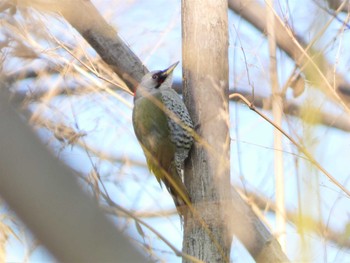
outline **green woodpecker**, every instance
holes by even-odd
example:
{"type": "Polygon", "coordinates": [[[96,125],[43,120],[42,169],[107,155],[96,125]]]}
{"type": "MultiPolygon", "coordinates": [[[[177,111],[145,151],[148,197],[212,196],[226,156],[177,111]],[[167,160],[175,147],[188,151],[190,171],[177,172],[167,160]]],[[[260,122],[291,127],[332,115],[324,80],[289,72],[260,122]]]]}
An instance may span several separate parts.
{"type": "Polygon", "coordinates": [[[193,124],[187,109],[179,95],[172,88],[172,79],[173,71],[179,62],[177,62],[166,69],[150,72],[143,77],[141,82],[136,89],[134,100],[134,104],[132,120],[135,133],[138,140],[141,145],[147,160],[148,168],[153,172],[159,183],[163,182],[174,200],[178,212],[182,214],[182,207],[190,201],[189,195],[183,182],[183,176],[184,161],[188,157],[190,149],[193,143],[193,138],[191,132],[193,128],[193,124]]]}

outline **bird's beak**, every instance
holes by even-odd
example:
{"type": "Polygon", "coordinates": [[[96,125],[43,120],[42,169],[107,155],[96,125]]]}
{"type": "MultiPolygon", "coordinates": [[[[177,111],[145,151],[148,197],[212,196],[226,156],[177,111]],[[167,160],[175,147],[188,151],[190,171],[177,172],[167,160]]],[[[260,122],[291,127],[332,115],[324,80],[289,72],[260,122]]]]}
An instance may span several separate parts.
{"type": "Polygon", "coordinates": [[[161,74],[163,78],[164,77],[165,78],[171,74],[175,68],[179,63],[179,61],[177,61],[177,62],[173,64],[169,67],[167,69],[163,70],[161,74]]]}

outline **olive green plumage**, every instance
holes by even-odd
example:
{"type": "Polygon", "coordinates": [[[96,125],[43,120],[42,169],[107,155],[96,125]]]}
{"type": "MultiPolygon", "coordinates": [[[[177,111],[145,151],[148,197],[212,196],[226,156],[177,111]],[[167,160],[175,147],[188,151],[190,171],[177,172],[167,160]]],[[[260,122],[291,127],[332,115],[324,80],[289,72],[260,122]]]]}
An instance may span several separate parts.
{"type": "Polygon", "coordinates": [[[135,133],[141,145],[146,157],[148,166],[159,182],[163,182],[172,196],[179,212],[181,213],[181,207],[190,201],[187,190],[182,180],[182,172],[185,160],[188,156],[193,140],[190,130],[194,128],[187,109],[179,95],[171,88],[172,82],[172,72],[178,63],[175,63],[167,69],[162,71],[154,71],[145,75],[136,90],[134,100],[134,106],[132,120],[135,133]]]}

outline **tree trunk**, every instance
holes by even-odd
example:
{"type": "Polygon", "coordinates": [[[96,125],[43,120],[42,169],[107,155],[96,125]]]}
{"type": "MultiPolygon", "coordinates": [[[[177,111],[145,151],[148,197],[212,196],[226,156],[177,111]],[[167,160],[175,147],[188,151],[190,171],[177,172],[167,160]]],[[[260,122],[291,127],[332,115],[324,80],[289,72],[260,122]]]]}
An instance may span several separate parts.
{"type": "MultiPolygon", "coordinates": [[[[231,200],[230,187],[230,158],[229,151],[230,147],[228,101],[228,47],[227,0],[186,1],[182,0],[182,33],[184,92],[185,101],[195,126],[198,137],[193,147],[190,160],[186,165],[186,172],[185,183],[189,191],[193,205],[184,222],[184,228],[183,251],[205,262],[229,262],[232,237],[229,233],[226,223],[225,212],[229,210],[225,206],[230,202],[222,202],[231,200]]],[[[188,262],[185,258],[182,262],[188,262]]]]}

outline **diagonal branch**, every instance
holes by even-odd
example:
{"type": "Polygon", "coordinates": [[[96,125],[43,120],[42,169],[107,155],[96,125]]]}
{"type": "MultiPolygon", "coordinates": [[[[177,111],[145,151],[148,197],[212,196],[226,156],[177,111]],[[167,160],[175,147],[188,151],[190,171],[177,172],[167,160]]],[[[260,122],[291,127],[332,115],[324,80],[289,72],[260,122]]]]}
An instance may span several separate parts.
{"type": "Polygon", "coordinates": [[[248,107],[268,122],[278,130],[290,141],[297,147],[298,151],[299,151],[304,154],[307,159],[319,170],[335,185],[340,189],[347,195],[350,197],[350,190],[349,190],[344,186],[334,177],[319,163],[316,160],[306,148],[300,144],[283,130],[280,126],[277,125],[261,112],[256,109],[255,106],[240,94],[236,93],[230,95],[230,97],[237,97],[241,99],[248,107]]]}
{"type": "Polygon", "coordinates": [[[58,1],[50,0],[16,0],[18,1],[11,0],[19,6],[29,7],[33,7],[39,10],[61,14],[85,39],[95,50],[101,57],[126,84],[132,92],[133,92],[143,75],[149,71],[143,66],[141,61],[128,46],[119,36],[114,28],[108,24],[92,3],[87,0],[73,0],[75,1],[65,0],[58,1]]]}
{"type": "MultiPolygon", "coordinates": [[[[330,84],[330,86],[335,87],[336,93],[345,103],[349,103],[350,99],[349,95],[350,85],[340,73],[335,73],[332,65],[328,63],[326,58],[323,56],[322,52],[310,46],[302,37],[297,35],[292,29],[282,23],[280,19],[276,19],[275,27],[276,41],[277,44],[289,57],[293,59],[299,68],[302,68],[308,79],[314,83],[319,84],[320,73],[322,74],[321,79],[326,76],[327,80],[330,84]],[[318,67],[320,71],[316,76],[312,76],[312,72],[316,73],[314,69],[310,71],[314,66],[305,54],[306,50],[310,57],[317,56],[318,67]],[[300,47],[305,49],[303,51],[300,47]]],[[[265,34],[267,31],[266,23],[267,19],[265,9],[258,1],[242,0],[229,0],[228,3],[230,9],[241,16],[259,30],[265,34]]],[[[340,9],[342,6],[338,6],[340,9]]]]}
{"type": "MultiPolygon", "coordinates": [[[[41,9],[47,10],[62,14],[71,25],[77,29],[79,33],[83,36],[100,55],[127,84],[132,91],[135,86],[147,70],[143,67],[141,62],[125,43],[122,41],[115,31],[109,26],[90,1],[84,1],[80,0],[72,1],[64,0],[60,1],[46,0],[36,0],[32,1],[26,0],[17,0],[18,4],[37,7],[41,9]],[[84,16],[79,15],[84,13],[84,16]]],[[[254,253],[261,253],[261,248],[264,248],[267,253],[269,249],[274,249],[271,246],[271,235],[259,220],[255,219],[251,230],[254,235],[265,243],[257,244],[261,247],[254,247],[254,253]],[[264,231],[260,232],[262,228],[264,231]]],[[[251,222],[250,214],[254,212],[246,205],[242,207],[235,204],[236,209],[233,214],[238,216],[234,218],[236,226],[240,226],[243,220],[248,218],[251,222]]],[[[245,237],[245,233],[241,230],[241,237],[245,237]]]]}
{"type": "MultiPolygon", "coordinates": [[[[339,116],[326,111],[320,111],[320,124],[348,132],[350,131],[350,118],[339,116]]],[[[24,102],[35,102],[39,100],[48,93],[46,89],[36,89],[29,94],[20,90],[14,92],[11,98],[12,102],[16,105],[20,105],[24,102]]],[[[81,86],[72,88],[64,86],[65,87],[57,87],[55,92],[56,96],[83,96],[90,93],[99,92],[106,92],[100,88],[97,92],[96,87],[90,86],[81,86]]],[[[264,110],[271,110],[271,103],[267,103],[269,98],[256,94],[253,95],[243,89],[239,89],[235,91],[247,98],[249,101],[253,101],[256,108],[264,108],[264,110]]],[[[25,72],[16,73],[6,76],[6,80],[9,82],[18,81],[28,78],[36,78],[40,76],[40,73],[35,71],[30,70],[25,72]]],[[[300,117],[300,106],[296,103],[285,101],[283,110],[285,114],[296,117],[300,117]]],[[[175,80],[173,86],[173,87],[180,95],[182,92],[182,82],[175,80]]],[[[350,96],[350,90],[345,89],[341,86],[338,87],[345,93],[350,96]]],[[[117,89],[114,85],[109,85],[108,90],[112,91],[117,89]]],[[[234,97],[229,100],[241,103],[241,100],[234,97]]],[[[48,67],[48,72],[52,74],[56,72],[49,68],[48,67]]],[[[230,94],[234,93],[232,90],[230,94]]]]}

